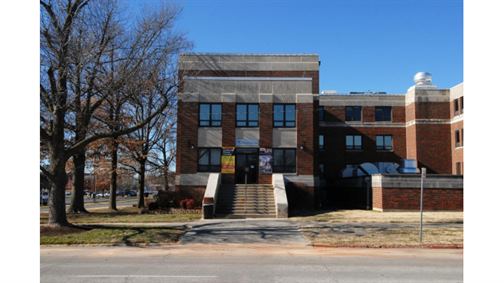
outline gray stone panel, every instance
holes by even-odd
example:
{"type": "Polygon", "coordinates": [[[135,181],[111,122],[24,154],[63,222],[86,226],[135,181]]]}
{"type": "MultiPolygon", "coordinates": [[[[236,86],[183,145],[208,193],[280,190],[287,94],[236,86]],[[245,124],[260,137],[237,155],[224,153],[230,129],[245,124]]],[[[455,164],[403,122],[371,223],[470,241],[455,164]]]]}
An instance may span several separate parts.
{"type": "Polygon", "coordinates": [[[295,128],[274,128],[273,131],[273,139],[272,143],[273,147],[294,148],[298,147],[297,146],[297,129],[295,128]]]}
{"type": "Polygon", "coordinates": [[[222,147],[222,128],[205,127],[202,127],[198,128],[198,147],[222,147]]]}

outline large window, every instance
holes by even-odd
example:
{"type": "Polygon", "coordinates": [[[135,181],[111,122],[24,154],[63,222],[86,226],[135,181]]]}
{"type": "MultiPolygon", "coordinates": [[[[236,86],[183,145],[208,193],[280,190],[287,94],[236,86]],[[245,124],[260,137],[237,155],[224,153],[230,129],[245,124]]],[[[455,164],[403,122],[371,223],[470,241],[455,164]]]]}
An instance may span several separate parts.
{"type": "Polygon", "coordinates": [[[362,150],[362,136],[360,135],[347,135],[346,138],[346,149],[349,150],[362,150]]]}
{"type": "Polygon", "coordinates": [[[393,140],[391,135],[379,135],[377,136],[376,137],[376,149],[379,150],[386,150],[390,151],[393,150],[393,140]]]}
{"type": "Polygon", "coordinates": [[[237,104],[236,107],[236,127],[258,127],[259,125],[259,105],[257,104],[237,104]]]}
{"type": "Polygon", "coordinates": [[[389,106],[376,106],[375,109],[375,121],[391,121],[392,119],[391,111],[392,111],[391,107],[389,106]]]}
{"type": "Polygon", "coordinates": [[[222,105],[218,104],[200,103],[199,106],[199,126],[202,127],[221,127],[222,105]]]}
{"type": "Polygon", "coordinates": [[[221,149],[219,148],[200,148],[198,151],[199,155],[198,156],[198,171],[201,172],[220,172],[221,170],[221,149]]]}
{"type": "Polygon", "coordinates": [[[325,148],[325,136],[322,134],[320,134],[319,137],[319,150],[324,150],[325,148]]]}
{"type": "Polygon", "coordinates": [[[345,120],[348,121],[361,121],[362,115],[362,107],[360,106],[346,106],[345,109],[345,120]]]}
{"type": "Polygon", "coordinates": [[[273,172],[278,173],[295,173],[296,171],[296,149],[283,149],[275,148],[277,149],[273,149],[273,172]]]}
{"type": "Polygon", "coordinates": [[[274,104],[274,114],[273,112],[274,127],[296,127],[296,105],[294,104],[274,104]]]}

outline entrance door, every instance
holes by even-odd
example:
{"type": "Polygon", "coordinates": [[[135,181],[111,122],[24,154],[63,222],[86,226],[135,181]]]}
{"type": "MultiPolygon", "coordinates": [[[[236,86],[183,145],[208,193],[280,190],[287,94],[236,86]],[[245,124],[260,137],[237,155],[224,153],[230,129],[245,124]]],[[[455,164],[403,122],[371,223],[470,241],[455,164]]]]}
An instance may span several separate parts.
{"type": "Polygon", "coordinates": [[[257,184],[258,180],[258,148],[239,148],[235,150],[236,156],[236,166],[235,170],[236,170],[235,180],[237,184],[257,184]]]}

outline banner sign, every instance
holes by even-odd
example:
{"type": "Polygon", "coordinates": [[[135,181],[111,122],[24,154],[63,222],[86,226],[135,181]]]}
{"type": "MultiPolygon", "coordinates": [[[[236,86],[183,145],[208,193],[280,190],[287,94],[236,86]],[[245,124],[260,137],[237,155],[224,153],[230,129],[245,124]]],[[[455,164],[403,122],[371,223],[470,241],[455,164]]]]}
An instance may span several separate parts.
{"type": "Polygon", "coordinates": [[[236,146],[241,147],[256,147],[259,145],[259,141],[258,139],[248,138],[237,138],[236,141],[236,146]]]}
{"type": "Polygon", "coordinates": [[[235,156],[233,155],[234,151],[234,147],[223,147],[222,151],[221,164],[221,173],[224,174],[234,174],[235,172],[235,156]]]}
{"type": "Polygon", "coordinates": [[[259,155],[259,173],[264,174],[272,174],[272,149],[270,148],[260,148],[259,155]]]}

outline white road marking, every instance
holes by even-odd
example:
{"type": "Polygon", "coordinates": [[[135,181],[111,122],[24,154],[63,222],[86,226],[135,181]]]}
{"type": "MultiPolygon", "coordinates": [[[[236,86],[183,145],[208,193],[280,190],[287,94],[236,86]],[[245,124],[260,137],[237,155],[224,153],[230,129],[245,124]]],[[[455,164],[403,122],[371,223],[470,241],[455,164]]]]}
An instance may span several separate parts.
{"type": "Polygon", "coordinates": [[[82,278],[217,278],[217,276],[215,275],[76,275],[71,277],[82,278]]]}

